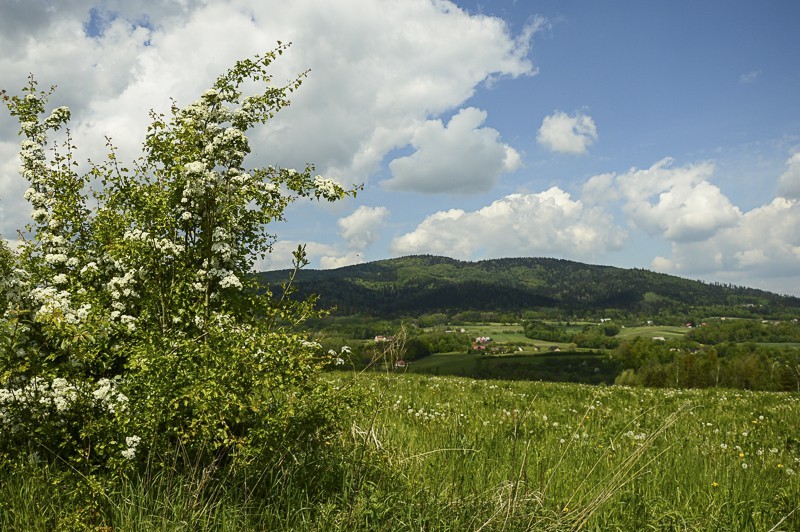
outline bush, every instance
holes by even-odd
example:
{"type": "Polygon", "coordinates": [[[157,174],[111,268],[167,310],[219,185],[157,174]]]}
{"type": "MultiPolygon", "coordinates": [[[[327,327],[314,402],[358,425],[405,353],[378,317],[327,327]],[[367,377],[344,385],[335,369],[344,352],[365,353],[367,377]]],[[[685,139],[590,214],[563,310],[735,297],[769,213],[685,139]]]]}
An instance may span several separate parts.
{"type": "MultiPolygon", "coordinates": [[[[251,274],[254,261],[269,252],[274,237],[265,231],[270,222],[283,219],[284,208],[301,197],[332,201],[356,193],[313,173],[312,165],[300,170],[272,167],[248,169],[243,166],[250,147],[246,132],[289,104],[288,95],[301,85],[302,75],[284,87],[272,87],[267,68],[287,47],[280,44],[274,51],[238,62],[195,102],[183,108],[173,104],[170,118],[153,113],[141,157],[130,166],[122,165],[109,141],[107,161],[92,164],[89,173],[77,174],[75,148],[67,130],[58,143],[47,138],[66,127],[71,114],[64,106],[45,113],[50,92],[40,91],[32,77],[20,97],[1,92],[10,113],[20,121],[22,174],[31,184],[25,195],[34,210],[20,253],[0,252],[2,318],[0,325],[0,466],[12,467],[30,454],[87,474],[105,471],[130,472],[153,456],[164,460],[178,448],[192,466],[216,468],[226,463],[264,468],[293,456],[296,461],[315,453],[334,433],[347,402],[317,378],[321,369],[339,357],[291,331],[306,317],[320,315],[311,302],[264,294],[251,274]],[[265,85],[263,92],[244,96],[241,86],[265,85]],[[90,182],[104,185],[89,198],[86,191],[90,182]]],[[[296,267],[306,264],[303,247],[295,252],[296,267]]]]}

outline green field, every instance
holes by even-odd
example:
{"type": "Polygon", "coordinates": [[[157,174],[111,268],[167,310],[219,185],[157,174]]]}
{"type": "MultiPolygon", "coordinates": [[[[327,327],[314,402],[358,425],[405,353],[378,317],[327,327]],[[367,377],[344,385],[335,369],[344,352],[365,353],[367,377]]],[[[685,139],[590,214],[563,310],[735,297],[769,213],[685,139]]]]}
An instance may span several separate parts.
{"type": "Polygon", "coordinates": [[[375,529],[508,530],[727,530],[800,530],[800,396],[793,394],[754,393],[726,390],[687,391],[598,387],[570,384],[490,381],[409,375],[370,376],[360,382],[379,399],[374,411],[364,412],[357,424],[361,435],[396,467],[399,478],[394,486],[377,485],[361,495],[351,511],[354,521],[375,529]],[[374,521],[363,515],[371,505],[388,500],[399,501],[374,521]]]}
{"type": "MultiPolygon", "coordinates": [[[[457,330],[463,328],[467,334],[473,337],[480,336],[490,336],[497,342],[508,342],[532,345],[548,346],[553,345],[564,346],[568,344],[560,344],[527,338],[524,334],[522,325],[516,324],[509,325],[501,324],[488,324],[484,325],[467,325],[460,327],[453,327],[457,330]]],[[[690,329],[680,326],[646,326],[624,327],[616,336],[621,339],[630,339],[636,337],[654,338],[652,337],[678,338],[684,336],[690,329]]],[[[588,325],[588,322],[571,323],[567,330],[578,333],[584,325],[588,325]]]]}
{"type": "Polygon", "coordinates": [[[684,336],[690,329],[678,326],[642,326],[638,327],[624,327],[616,336],[621,339],[630,339],[636,337],[640,337],[651,338],[655,337],[672,338],[678,338],[684,336]]]}
{"type": "Polygon", "coordinates": [[[618,371],[616,363],[602,353],[569,351],[553,352],[545,351],[533,354],[528,353],[493,355],[454,353],[436,354],[411,362],[407,371],[413,373],[499,379],[563,382],[574,382],[590,384],[612,384],[618,371]]]}
{"type": "MultiPolygon", "coordinates": [[[[639,530],[757,531],[800,530],[800,394],[724,390],[669,390],[539,382],[483,380],[410,374],[368,372],[357,374],[338,372],[325,375],[335,386],[363,392],[367,403],[345,421],[345,431],[329,442],[330,455],[322,464],[314,490],[284,485],[268,500],[249,497],[250,487],[208,469],[119,480],[111,492],[87,485],[84,491],[64,491],[57,470],[31,462],[26,475],[8,476],[0,486],[0,527],[4,530],[185,530],[385,531],[410,530],[496,531],[639,530]],[[82,508],[90,496],[101,513],[89,514],[82,508]]],[[[464,357],[450,354],[454,362],[464,357]]]]}

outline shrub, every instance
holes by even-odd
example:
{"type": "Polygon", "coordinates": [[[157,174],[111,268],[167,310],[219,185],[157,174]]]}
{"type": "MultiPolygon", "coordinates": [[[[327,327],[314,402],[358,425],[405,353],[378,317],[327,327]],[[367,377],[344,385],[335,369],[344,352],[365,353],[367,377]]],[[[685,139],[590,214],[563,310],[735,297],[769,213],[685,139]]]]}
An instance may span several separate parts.
{"type": "MultiPolygon", "coordinates": [[[[304,318],[319,315],[312,302],[265,294],[251,274],[254,261],[270,251],[275,238],[265,230],[270,222],[282,219],[286,206],[300,198],[334,201],[356,193],[314,173],[311,165],[301,171],[273,166],[248,170],[244,165],[250,147],[246,132],[289,104],[288,96],[301,85],[303,74],[286,86],[273,87],[267,68],[287,47],[280,44],[272,52],[237,62],[194,102],[181,109],[174,103],[169,117],[153,113],[141,157],[130,165],[122,164],[109,140],[107,159],[80,175],[68,129],[56,143],[50,137],[67,125],[71,114],[64,106],[45,113],[51,91],[40,91],[32,77],[21,95],[1,94],[10,112],[20,122],[22,174],[31,184],[25,194],[34,211],[19,253],[0,252],[2,319],[0,323],[0,464],[11,467],[29,454],[68,464],[85,475],[98,471],[131,471],[147,457],[166,457],[178,447],[192,465],[255,464],[263,468],[288,456],[305,457],[331,436],[346,402],[317,378],[321,369],[337,357],[292,331],[304,318]],[[263,85],[264,91],[244,96],[242,86],[263,85]],[[89,183],[102,185],[96,193],[87,193],[89,183]]],[[[297,268],[307,263],[302,246],[294,253],[297,268]]]]}

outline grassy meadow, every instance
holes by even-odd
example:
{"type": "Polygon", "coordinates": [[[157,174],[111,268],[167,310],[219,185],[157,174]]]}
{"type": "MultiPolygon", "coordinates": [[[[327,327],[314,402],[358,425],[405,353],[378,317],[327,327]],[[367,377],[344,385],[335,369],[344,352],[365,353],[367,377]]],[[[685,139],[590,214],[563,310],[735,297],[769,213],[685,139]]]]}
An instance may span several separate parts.
{"type": "MultiPolygon", "coordinates": [[[[672,390],[518,381],[481,380],[413,374],[333,372],[324,376],[339,388],[364,392],[365,402],[337,440],[329,441],[330,454],[309,490],[308,479],[283,480],[268,500],[253,496],[255,485],[205,470],[189,470],[179,474],[149,474],[119,482],[115,491],[67,493],[60,488],[59,476],[33,463],[26,473],[0,482],[0,530],[316,530],[321,531],[494,530],[800,530],[800,394],[714,390],[672,390]],[[96,502],[87,511],[87,496],[96,502]]],[[[275,472],[267,470],[257,482],[271,484],[275,472]]]]}
{"type": "Polygon", "coordinates": [[[375,486],[375,494],[397,501],[382,519],[371,521],[355,514],[353,524],[384,529],[516,530],[538,529],[569,530],[796,530],[800,529],[800,403],[798,395],[720,390],[661,390],[551,383],[498,381],[397,374],[389,376],[370,375],[360,383],[379,399],[373,411],[363,413],[354,430],[386,457],[399,479],[395,486],[375,486]]]}

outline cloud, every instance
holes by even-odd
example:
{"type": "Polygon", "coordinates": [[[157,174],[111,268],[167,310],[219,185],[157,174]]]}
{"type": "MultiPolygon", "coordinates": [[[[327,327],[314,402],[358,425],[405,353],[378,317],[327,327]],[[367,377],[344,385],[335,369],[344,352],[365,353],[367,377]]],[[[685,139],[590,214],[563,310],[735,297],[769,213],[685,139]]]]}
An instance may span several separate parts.
{"type": "Polygon", "coordinates": [[[714,165],[708,162],[673,168],[671,159],[665,158],[646,169],[632,169],[622,175],[606,174],[589,179],[583,189],[583,196],[588,203],[619,198],[623,201],[623,211],[634,226],[653,236],[660,236],[674,242],[688,242],[705,240],[721,229],[733,226],[739,222],[741,213],[716,186],[708,182],[714,171],[714,165]]]}
{"type": "Polygon", "coordinates": [[[353,251],[341,256],[324,256],[320,258],[320,269],[333,269],[356,264],[360,264],[364,262],[363,255],[359,252],[353,251]]]}
{"type": "Polygon", "coordinates": [[[574,154],[585,154],[589,146],[595,142],[598,138],[596,126],[593,119],[589,116],[580,112],[576,113],[572,116],[560,111],[557,111],[551,115],[545,117],[538,132],[537,141],[548,150],[561,153],[574,154]]]}
{"type": "Polygon", "coordinates": [[[293,253],[297,250],[298,246],[305,246],[306,257],[312,265],[318,262],[321,258],[338,255],[336,248],[330,245],[316,242],[302,242],[287,240],[282,240],[274,243],[272,247],[272,252],[266,256],[264,260],[258,260],[254,266],[254,271],[262,271],[288,269],[293,268],[293,253]]]}
{"type": "MultiPolygon", "coordinates": [[[[275,84],[282,85],[310,68],[309,76],[292,98],[292,105],[253,134],[251,165],[275,164],[295,168],[313,161],[320,172],[347,184],[367,181],[391,151],[408,145],[429,119],[459,109],[481,84],[536,73],[529,57],[531,37],[543,22],[538,18],[516,36],[500,18],[470,14],[447,0],[406,0],[398,3],[373,0],[223,1],[107,1],[98,12],[93,2],[76,0],[59,4],[58,10],[36,1],[22,9],[14,1],[2,18],[0,70],[10,90],[23,85],[31,68],[43,87],[59,84],[52,104],[71,106],[73,113],[72,129],[81,161],[89,157],[100,159],[105,153],[104,135],[109,134],[119,149],[120,158],[127,161],[137,155],[147,126],[149,110],[168,111],[172,95],[181,106],[191,102],[237,59],[272,49],[277,40],[295,43],[271,68],[275,84]]],[[[16,127],[7,116],[0,116],[0,143],[16,147],[16,127]]],[[[484,128],[472,135],[475,139],[491,137],[492,130],[484,128]]],[[[5,174],[0,179],[20,179],[5,174]]]]}
{"type": "Polygon", "coordinates": [[[745,84],[754,83],[759,77],[762,71],[758,70],[755,70],[744,73],[739,76],[739,83],[745,84]]]}
{"type": "Polygon", "coordinates": [[[790,199],[800,199],[800,152],[796,153],[786,161],[787,170],[779,177],[778,192],[780,196],[790,199]]]}
{"type": "Polygon", "coordinates": [[[764,285],[771,278],[779,277],[792,278],[794,283],[793,292],[800,294],[800,284],[796,275],[800,268],[800,232],[796,231],[800,224],[800,202],[778,197],[768,204],[746,212],[735,225],[721,230],[703,242],[673,242],[671,258],[657,257],[653,262],[654,269],[670,273],[683,274],[713,274],[719,277],[726,277],[751,286],[754,281],[764,285]]]}
{"type": "Polygon", "coordinates": [[[441,120],[429,120],[419,126],[414,132],[411,143],[416,150],[412,155],[395,159],[389,164],[393,177],[382,184],[389,190],[406,190],[428,193],[440,193],[444,192],[469,193],[488,191],[501,173],[513,171],[519,166],[520,158],[518,153],[508,145],[499,142],[499,132],[489,127],[481,127],[487,116],[485,111],[471,107],[460,110],[445,127],[441,120]]]}
{"type": "Polygon", "coordinates": [[[413,231],[396,238],[391,245],[394,254],[410,254],[423,253],[440,254],[463,259],[473,259],[486,257],[554,255],[579,259],[591,259],[608,251],[621,248],[626,236],[625,231],[614,224],[612,217],[597,206],[588,208],[582,203],[571,199],[570,195],[557,187],[535,194],[511,194],[479,210],[468,212],[458,209],[438,212],[429,216],[413,231]]]}
{"type": "Polygon", "coordinates": [[[274,243],[272,247],[272,252],[263,260],[258,261],[254,266],[255,271],[287,269],[292,267],[293,253],[299,245],[304,245],[307,259],[312,267],[318,267],[324,269],[335,268],[364,262],[364,250],[377,241],[381,227],[385,219],[389,214],[389,210],[385,207],[374,207],[360,206],[352,214],[338,219],[337,223],[340,229],[340,235],[345,242],[347,250],[343,252],[340,246],[316,242],[301,242],[289,240],[281,240],[274,243]]]}
{"type": "Polygon", "coordinates": [[[346,241],[350,249],[355,250],[362,251],[376,241],[379,237],[381,225],[385,219],[389,214],[389,210],[385,207],[374,207],[360,206],[350,215],[339,219],[337,223],[340,228],[340,234],[346,241]]]}

